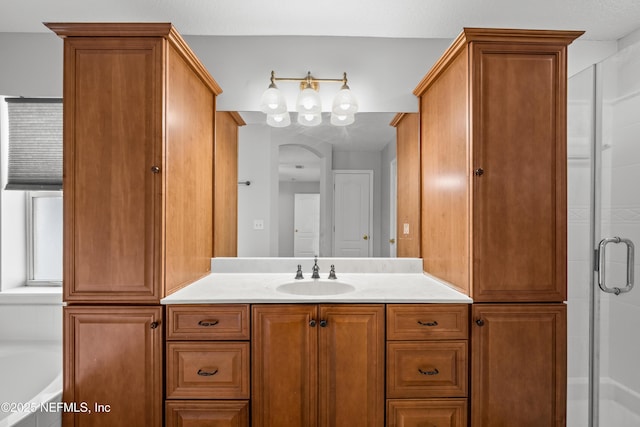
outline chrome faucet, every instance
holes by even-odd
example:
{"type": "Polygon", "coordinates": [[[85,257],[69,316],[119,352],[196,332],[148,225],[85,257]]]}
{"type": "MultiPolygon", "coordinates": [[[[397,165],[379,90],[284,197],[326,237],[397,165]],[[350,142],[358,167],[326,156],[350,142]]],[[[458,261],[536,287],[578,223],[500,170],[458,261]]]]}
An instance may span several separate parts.
{"type": "Polygon", "coordinates": [[[314,265],[312,268],[312,274],[311,278],[314,279],[318,279],[320,278],[319,273],[319,267],[317,264],[317,256],[315,256],[314,261],[314,265]]]}
{"type": "Polygon", "coordinates": [[[332,263],[330,270],[330,272],[328,278],[329,279],[333,280],[337,279],[335,272],[335,267],[332,263]]]}

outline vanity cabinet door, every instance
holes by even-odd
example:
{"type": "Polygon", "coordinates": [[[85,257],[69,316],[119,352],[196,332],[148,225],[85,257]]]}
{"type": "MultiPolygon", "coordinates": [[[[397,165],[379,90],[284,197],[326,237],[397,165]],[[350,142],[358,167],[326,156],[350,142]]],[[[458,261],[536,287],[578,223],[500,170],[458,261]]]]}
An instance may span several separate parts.
{"type": "Polygon", "coordinates": [[[68,427],[126,427],[133,426],[160,427],[162,423],[163,382],[162,339],[162,307],[89,306],[79,307],[64,307],[64,378],[63,401],[79,407],[83,401],[91,412],[63,412],[63,424],[68,427]]]}
{"type": "Polygon", "coordinates": [[[566,304],[474,304],[472,313],[471,344],[474,350],[471,357],[471,422],[473,426],[505,425],[522,427],[565,426],[566,419],[566,304]]]}
{"type": "Polygon", "coordinates": [[[257,427],[329,427],[382,427],[384,423],[384,305],[291,305],[256,305],[252,307],[252,426],[257,427]]]}
{"type": "Polygon", "coordinates": [[[316,305],[297,305],[256,305],[252,307],[252,387],[251,398],[253,427],[318,427],[317,385],[318,321],[316,305]]]}
{"type": "Polygon", "coordinates": [[[319,410],[320,426],[369,427],[383,426],[385,401],[384,390],[385,313],[383,305],[346,305],[320,305],[319,352],[319,410]]]}

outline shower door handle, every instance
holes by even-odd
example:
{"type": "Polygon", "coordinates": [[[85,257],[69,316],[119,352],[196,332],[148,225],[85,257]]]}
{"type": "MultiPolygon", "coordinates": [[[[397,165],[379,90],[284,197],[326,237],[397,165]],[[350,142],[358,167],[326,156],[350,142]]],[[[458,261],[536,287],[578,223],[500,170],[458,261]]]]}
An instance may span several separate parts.
{"type": "Polygon", "coordinates": [[[601,240],[596,251],[597,255],[596,270],[598,274],[598,284],[601,290],[607,293],[612,293],[617,295],[631,291],[634,285],[634,243],[629,239],[617,237],[613,237],[611,238],[606,238],[601,240]],[[616,243],[614,244],[624,243],[627,248],[627,284],[623,287],[608,287],[606,283],[605,269],[606,259],[606,246],[610,243],[616,243]]]}

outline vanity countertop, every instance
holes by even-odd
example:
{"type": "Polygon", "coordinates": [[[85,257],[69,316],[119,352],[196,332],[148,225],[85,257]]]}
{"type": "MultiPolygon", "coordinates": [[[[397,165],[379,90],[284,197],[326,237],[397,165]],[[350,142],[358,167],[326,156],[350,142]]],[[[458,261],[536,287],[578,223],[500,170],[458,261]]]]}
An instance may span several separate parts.
{"type": "Polygon", "coordinates": [[[317,303],[321,302],[338,303],[471,303],[472,299],[434,278],[423,273],[421,260],[411,259],[372,259],[322,258],[318,260],[321,279],[310,279],[314,259],[212,259],[212,273],[161,300],[162,304],[268,303],[317,303]],[[327,280],[329,269],[331,264],[335,264],[337,280],[327,280]],[[297,263],[303,266],[304,280],[295,280],[297,263]],[[276,290],[281,285],[294,287],[293,293],[276,290]],[[333,293],[330,289],[344,287],[350,288],[346,293],[333,293]]]}

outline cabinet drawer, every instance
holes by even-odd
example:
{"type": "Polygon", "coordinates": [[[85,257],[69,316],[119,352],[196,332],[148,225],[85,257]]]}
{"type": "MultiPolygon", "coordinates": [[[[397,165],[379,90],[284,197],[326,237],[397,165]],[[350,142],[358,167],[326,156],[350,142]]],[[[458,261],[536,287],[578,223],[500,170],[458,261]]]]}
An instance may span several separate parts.
{"type": "Polygon", "coordinates": [[[447,341],[445,342],[387,342],[387,397],[391,398],[432,397],[467,397],[467,341],[447,341]]]}
{"type": "Polygon", "coordinates": [[[167,368],[166,389],[167,398],[222,399],[240,399],[249,398],[249,362],[249,342],[213,342],[209,343],[169,342],[167,346],[167,368]]]}
{"type": "Polygon", "coordinates": [[[417,400],[406,400],[389,400],[387,403],[387,427],[419,427],[423,426],[436,427],[467,427],[467,403],[466,399],[439,399],[417,400]]]}
{"type": "Polygon", "coordinates": [[[167,310],[167,340],[249,340],[249,306],[245,304],[236,305],[174,306],[168,305],[167,310]]]}
{"type": "Polygon", "coordinates": [[[201,427],[205,426],[228,427],[249,427],[249,405],[248,401],[168,401],[166,404],[166,427],[201,427]]]}
{"type": "Polygon", "coordinates": [[[387,309],[387,340],[429,340],[452,339],[468,339],[468,316],[469,308],[467,304],[440,304],[436,305],[422,304],[388,304],[387,309]]]}

